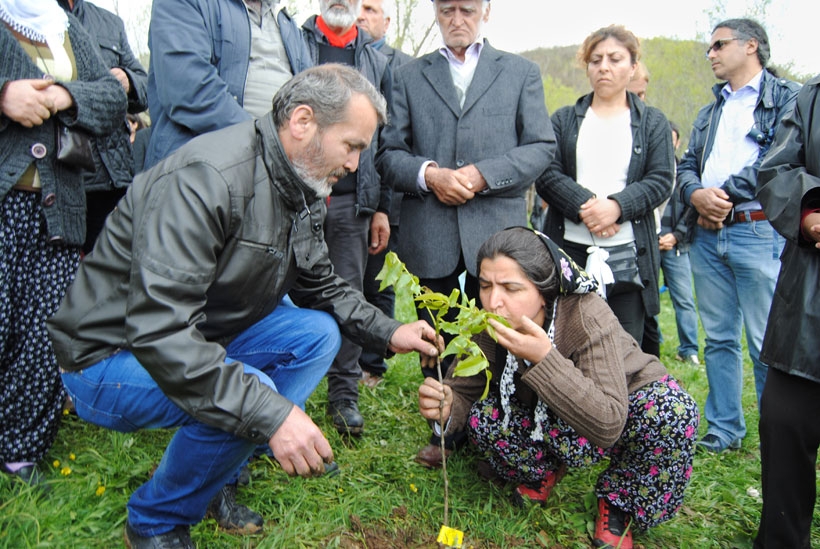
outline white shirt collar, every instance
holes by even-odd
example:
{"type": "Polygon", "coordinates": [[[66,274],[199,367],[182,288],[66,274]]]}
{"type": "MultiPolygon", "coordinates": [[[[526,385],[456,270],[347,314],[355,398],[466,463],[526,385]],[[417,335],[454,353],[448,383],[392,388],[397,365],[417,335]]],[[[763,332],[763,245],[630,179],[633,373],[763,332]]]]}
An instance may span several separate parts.
{"type": "Polygon", "coordinates": [[[444,44],[440,47],[439,52],[452,64],[476,64],[484,45],[484,41],[480,34],[479,34],[474,42],[467,49],[465,53],[465,59],[463,62],[457,58],[451,50],[444,44]]]}
{"type": "Polygon", "coordinates": [[[729,82],[727,82],[721,90],[721,93],[725,99],[726,98],[733,93],[736,93],[741,90],[747,89],[755,92],[755,94],[759,94],[762,80],[763,70],[761,70],[746,84],[740,88],[740,90],[733,90],[729,82]]]}

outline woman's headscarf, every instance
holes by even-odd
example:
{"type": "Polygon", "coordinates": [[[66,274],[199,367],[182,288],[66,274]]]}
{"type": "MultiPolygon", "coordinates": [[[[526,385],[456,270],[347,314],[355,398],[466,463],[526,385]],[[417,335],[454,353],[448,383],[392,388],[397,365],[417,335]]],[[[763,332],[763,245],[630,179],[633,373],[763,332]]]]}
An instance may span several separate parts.
{"type": "MultiPolygon", "coordinates": [[[[559,297],[574,294],[582,294],[597,291],[597,282],[582,269],[553,241],[549,237],[537,230],[532,231],[546,248],[558,274],[559,286],[559,297]]],[[[507,429],[511,411],[510,398],[515,392],[514,376],[519,366],[517,358],[511,353],[507,352],[505,367],[499,380],[500,399],[504,415],[502,422],[503,427],[507,429]]],[[[533,441],[543,441],[543,426],[548,417],[548,406],[539,399],[534,412],[534,420],[535,426],[530,436],[533,441]]],[[[546,329],[550,342],[554,341],[557,306],[558,301],[556,298],[553,302],[550,324],[546,329]]],[[[514,227],[506,230],[531,230],[523,227],[514,227]]]]}
{"type": "Polygon", "coordinates": [[[65,36],[65,32],[68,28],[68,16],[55,0],[0,0],[0,19],[6,23],[14,30],[34,42],[46,43],[52,51],[56,46],[62,48],[65,36]]]}

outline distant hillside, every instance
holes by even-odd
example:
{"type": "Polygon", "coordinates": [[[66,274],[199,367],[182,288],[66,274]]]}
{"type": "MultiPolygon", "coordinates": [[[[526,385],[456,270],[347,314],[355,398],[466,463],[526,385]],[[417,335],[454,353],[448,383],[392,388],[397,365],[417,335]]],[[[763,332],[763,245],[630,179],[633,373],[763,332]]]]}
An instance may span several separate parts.
{"type": "MultiPolygon", "coordinates": [[[[675,122],[681,129],[683,140],[679,155],[685,150],[692,125],[699,109],[712,100],[711,87],[717,82],[704,55],[706,44],[690,40],[684,41],[665,38],[642,39],[642,59],[649,71],[650,79],[647,94],[647,103],[661,109],[670,121],[675,122]]],[[[564,47],[541,48],[520,54],[539,65],[544,81],[546,101],[550,113],[562,106],[572,104],[581,96],[592,91],[584,70],[576,60],[577,45],[564,47]]],[[[796,79],[786,71],[775,67],[779,75],[796,79]]]]}

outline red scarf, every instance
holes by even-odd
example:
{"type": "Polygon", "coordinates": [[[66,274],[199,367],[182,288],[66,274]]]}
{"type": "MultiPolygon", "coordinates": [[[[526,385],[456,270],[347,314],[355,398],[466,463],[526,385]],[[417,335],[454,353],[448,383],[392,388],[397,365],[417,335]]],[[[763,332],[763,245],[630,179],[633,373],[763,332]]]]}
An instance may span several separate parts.
{"type": "Polygon", "coordinates": [[[358,29],[356,25],[354,25],[345,33],[341,35],[336,34],[329,28],[320,15],[316,18],[316,26],[326,37],[330,45],[337,48],[343,48],[355,40],[358,34],[358,29]]]}

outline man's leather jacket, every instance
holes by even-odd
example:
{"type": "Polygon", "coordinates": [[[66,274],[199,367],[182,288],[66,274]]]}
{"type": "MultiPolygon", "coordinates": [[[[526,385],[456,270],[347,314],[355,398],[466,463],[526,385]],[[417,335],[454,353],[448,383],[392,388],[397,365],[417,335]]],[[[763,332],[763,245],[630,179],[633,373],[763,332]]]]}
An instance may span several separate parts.
{"type": "Polygon", "coordinates": [[[131,351],[175,404],[201,421],[257,443],[266,442],[286,418],[294,404],[246,373],[241,362],[226,363],[225,345],[238,334],[269,314],[287,292],[297,305],[323,310],[335,317],[343,333],[364,346],[383,352],[399,323],[383,315],[333,272],[323,234],[324,204],[298,179],[284,153],[270,114],[259,120],[246,122],[196,138],[173,155],[136,177],[126,196],[110,216],[93,252],[83,262],[57,314],[47,321],[59,365],[67,371],[80,371],[125,348],[131,351]]]}

